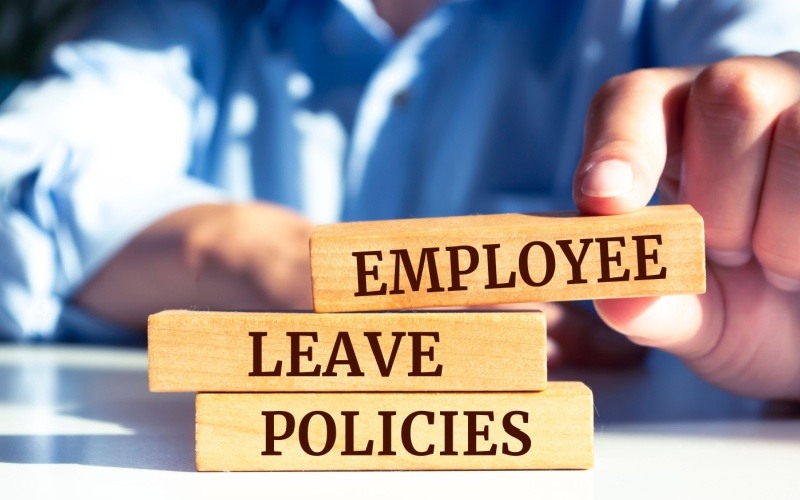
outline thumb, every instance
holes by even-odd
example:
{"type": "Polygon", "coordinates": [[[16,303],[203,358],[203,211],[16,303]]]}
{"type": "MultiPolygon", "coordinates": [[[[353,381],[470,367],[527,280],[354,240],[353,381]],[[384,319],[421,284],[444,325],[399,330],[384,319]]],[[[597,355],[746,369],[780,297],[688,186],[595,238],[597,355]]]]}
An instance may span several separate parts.
{"type": "Polygon", "coordinates": [[[597,300],[594,302],[598,313],[606,324],[624,335],[633,342],[640,345],[662,349],[688,360],[699,358],[713,349],[722,332],[723,322],[721,314],[710,314],[710,312],[722,310],[721,295],[715,286],[709,286],[708,292],[703,295],[673,295],[658,297],[645,297],[597,300]]]}
{"type": "MultiPolygon", "coordinates": [[[[655,193],[661,178],[668,192],[677,193],[680,173],[684,112],[691,85],[701,67],[640,70],[613,78],[598,91],[590,106],[586,121],[582,156],[574,178],[573,191],[574,200],[580,211],[587,214],[610,215],[638,210],[646,205],[655,193]]],[[[713,333],[721,330],[719,315],[709,315],[708,311],[719,305],[720,294],[713,283],[709,283],[709,292],[705,295],[684,295],[615,299],[595,301],[597,311],[607,324],[636,343],[659,348],[690,358],[709,350],[715,339],[713,333]],[[700,335],[709,331],[712,335],[700,335]]]]}
{"type": "Polygon", "coordinates": [[[689,92],[690,84],[697,72],[695,68],[670,68],[641,70],[611,78],[594,96],[586,118],[582,156],[574,177],[573,192],[574,201],[581,212],[596,215],[608,215],[635,211],[646,205],[654,195],[669,154],[680,150],[684,106],[689,92]]]}

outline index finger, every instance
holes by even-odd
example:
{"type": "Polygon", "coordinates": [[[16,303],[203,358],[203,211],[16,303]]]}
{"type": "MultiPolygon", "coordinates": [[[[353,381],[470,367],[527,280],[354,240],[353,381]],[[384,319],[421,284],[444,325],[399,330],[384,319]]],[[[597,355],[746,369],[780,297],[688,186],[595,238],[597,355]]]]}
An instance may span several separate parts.
{"type": "Polygon", "coordinates": [[[684,109],[692,80],[699,73],[700,68],[668,68],[640,70],[612,78],[595,95],[587,115],[582,156],[574,178],[573,196],[578,209],[583,213],[604,215],[629,212],[644,207],[654,194],[669,157],[680,152],[684,109]]]}

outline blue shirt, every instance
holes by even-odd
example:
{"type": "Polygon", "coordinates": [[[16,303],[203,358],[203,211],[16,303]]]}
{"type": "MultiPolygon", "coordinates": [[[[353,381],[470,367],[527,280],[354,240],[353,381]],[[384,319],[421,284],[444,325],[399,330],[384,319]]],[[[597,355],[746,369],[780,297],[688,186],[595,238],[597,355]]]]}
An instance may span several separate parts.
{"type": "Polygon", "coordinates": [[[685,0],[468,0],[444,2],[398,41],[375,14],[368,0],[271,1],[175,0],[124,0],[105,3],[94,15],[81,38],[56,47],[46,76],[23,85],[2,105],[0,127],[0,338],[63,338],[76,332],[87,337],[126,335],[71,305],[70,296],[128,241],[150,223],[180,208],[196,203],[264,199],[294,207],[317,222],[480,213],[571,209],[571,178],[579,156],[585,110],[595,90],[611,76],[642,67],[706,63],[736,54],[771,54],[800,47],[800,2],[685,0]]]}

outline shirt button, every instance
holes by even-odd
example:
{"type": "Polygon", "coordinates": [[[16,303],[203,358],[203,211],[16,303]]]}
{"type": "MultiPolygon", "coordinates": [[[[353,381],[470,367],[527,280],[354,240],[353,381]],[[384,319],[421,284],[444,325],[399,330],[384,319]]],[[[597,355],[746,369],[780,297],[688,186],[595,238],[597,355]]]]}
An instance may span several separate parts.
{"type": "Polygon", "coordinates": [[[403,107],[407,105],[410,99],[410,92],[406,89],[397,92],[393,95],[392,102],[394,107],[403,107]]]}

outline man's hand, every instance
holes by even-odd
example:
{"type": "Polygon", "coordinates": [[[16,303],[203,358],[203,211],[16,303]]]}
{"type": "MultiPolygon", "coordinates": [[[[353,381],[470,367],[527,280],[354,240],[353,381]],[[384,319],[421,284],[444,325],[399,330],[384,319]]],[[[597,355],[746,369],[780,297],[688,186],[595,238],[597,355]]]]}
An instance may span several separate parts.
{"type": "Polygon", "coordinates": [[[713,383],[737,393],[768,398],[800,398],[800,53],[785,53],[772,58],[751,57],[731,59],[703,68],[647,69],[613,78],[596,94],[587,117],[583,155],[575,177],[574,198],[581,212],[593,214],[616,214],[643,208],[660,185],[662,201],[692,204],[705,219],[709,290],[703,296],[675,296],[597,301],[597,309],[607,323],[637,343],[661,348],[681,356],[694,370],[713,383]]]}
{"type": "Polygon", "coordinates": [[[76,294],[75,301],[84,308],[113,322],[135,329],[144,329],[148,314],[170,308],[203,308],[237,310],[311,309],[311,285],[308,243],[312,225],[298,214],[280,206],[267,203],[242,204],[193,206],[171,214],[153,224],[138,235],[127,245],[91,280],[76,294]]]}

